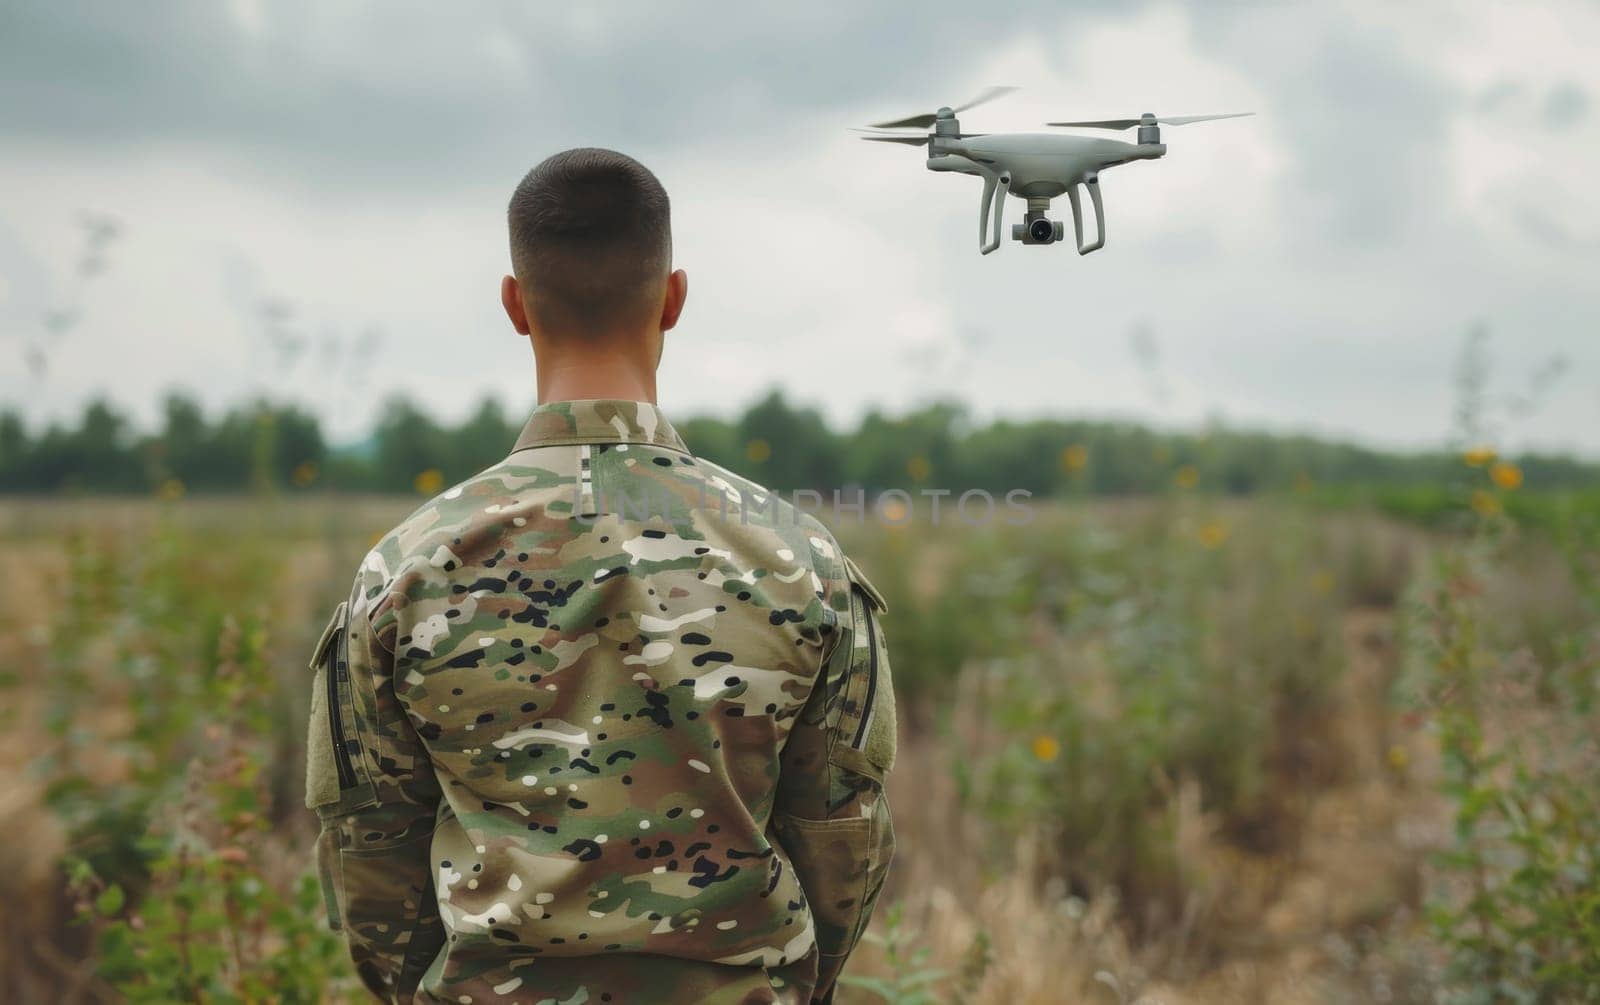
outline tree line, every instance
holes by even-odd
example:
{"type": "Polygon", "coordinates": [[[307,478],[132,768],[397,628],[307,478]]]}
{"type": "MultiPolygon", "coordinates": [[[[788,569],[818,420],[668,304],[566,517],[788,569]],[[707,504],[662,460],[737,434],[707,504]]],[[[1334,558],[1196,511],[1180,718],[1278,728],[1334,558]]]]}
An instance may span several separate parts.
{"type": "MultiPolygon", "coordinates": [[[[1397,452],[1309,437],[1237,430],[1219,425],[1192,431],[1162,431],[1130,422],[1046,418],[978,423],[958,404],[936,403],[895,416],[873,411],[850,430],[835,430],[813,409],[795,406],[775,390],[732,419],[701,416],[675,421],[694,452],[778,490],[979,488],[998,493],[1022,488],[1038,496],[1151,494],[1174,486],[1237,495],[1320,486],[1386,487],[1449,484],[1459,476],[1463,461],[1457,451],[1397,452]]],[[[147,494],[330,491],[431,494],[492,464],[508,452],[525,419],[488,398],[460,424],[441,423],[404,397],[387,401],[370,436],[355,445],[329,445],[315,416],[291,405],[255,400],[209,418],[192,398],[176,393],[164,401],[158,429],[143,431],[105,400],[90,403],[75,424],[54,424],[34,435],[15,411],[0,412],[0,492],[14,494],[147,494]]],[[[1516,458],[1529,488],[1590,488],[1600,484],[1600,466],[1557,454],[1516,458]]]]}

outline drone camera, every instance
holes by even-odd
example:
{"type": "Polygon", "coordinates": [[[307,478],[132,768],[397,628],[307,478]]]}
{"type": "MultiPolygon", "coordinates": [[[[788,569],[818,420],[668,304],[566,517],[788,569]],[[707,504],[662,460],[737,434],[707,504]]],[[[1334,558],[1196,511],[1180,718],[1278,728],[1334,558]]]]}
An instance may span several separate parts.
{"type": "Polygon", "coordinates": [[[1013,239],[1029,245],[1048,245],[1063,239],[1065,234],[1064,224],[1059,221],[1052,221],[1039,215],[1025,223],[1014,224],[1012,230],[1013,239]]]}

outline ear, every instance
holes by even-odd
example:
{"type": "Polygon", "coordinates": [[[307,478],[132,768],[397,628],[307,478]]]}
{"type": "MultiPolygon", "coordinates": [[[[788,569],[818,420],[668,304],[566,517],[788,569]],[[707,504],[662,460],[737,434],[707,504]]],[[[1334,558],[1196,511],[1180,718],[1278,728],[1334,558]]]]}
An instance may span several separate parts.
{"type": "Polygon", "coordinates": [[[507,275],[502,278],[501,291],[502,304],[516,332],[525,336],[530,334],[530,327],[520,287],[513,276],[507,275]]]}
{"type": "Polygon", "coordinates": [[[687,276],[685,270],[679,269],[671,273],[667,279],[666,290],[660,322],[660,330],[664,332],[672,329],[677,323],[687,297],[687,276]]]}

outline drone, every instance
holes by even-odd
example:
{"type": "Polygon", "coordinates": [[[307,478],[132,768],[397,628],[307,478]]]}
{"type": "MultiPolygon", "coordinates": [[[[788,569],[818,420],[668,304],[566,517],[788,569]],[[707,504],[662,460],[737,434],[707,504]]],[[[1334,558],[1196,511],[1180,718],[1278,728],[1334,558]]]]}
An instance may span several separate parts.
{"type": "Polygon", "coordinates": [[[1071,206],[1076,243],[1081,256],[1105,246],[1105,221],[1098,175],[1104,169],[1134,161],[1159,159],[1168,151],[1161,139],[1160,126],[1248,116],[1251,112],[1162,118],[1147,112],[1136,118],[1045,123],[1050,126],[1123,130],[1138,126],[1137,144],[1096,137],[1048,133],[994,134],[961,132],[957,114],[1014,91],[1014,87],[990,87],[966,103],[873,125],[861,139],[928,147],[927,169],[974,175],[984,179],[979,226],[980,253],[987,254],[1000,247],[1003,203],[1007,192],[1027,201],[1024,223],[1012,225],[1012,238],[1026,245],[1048,245],[1064,239],[1064,223],[1047,218],[1051,199],[1066,193],[1071,206]],[[1088,190],[1096,214],[1096,237],[1086,244],[1079,185],[1088,190]],[[933,132],[921,136],[885,130],[908,129],[922,130],[932,126],[933,132]]]}

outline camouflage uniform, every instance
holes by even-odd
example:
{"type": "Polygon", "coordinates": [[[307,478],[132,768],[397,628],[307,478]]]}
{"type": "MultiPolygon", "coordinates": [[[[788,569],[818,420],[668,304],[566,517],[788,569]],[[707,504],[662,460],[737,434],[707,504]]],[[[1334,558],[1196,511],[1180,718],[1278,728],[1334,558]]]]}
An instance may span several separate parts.
{"type": "Polygon", "coordinates": [[[589,400],[539,406],[507,459],[432,499],[379,542],[362,563],[350,598],[336,610],[315,650],[306,800],[322,821],[317,855],[332,926],[343,929],[362,981],[382,1000],[465,1003],[730,1003],[827,1001],[881,889],[895,842],[882,786],[894,756],[894,699],[880,623],[883,600],[820,524],[769,492],[694,456],[652,404],[589,400]]]}

